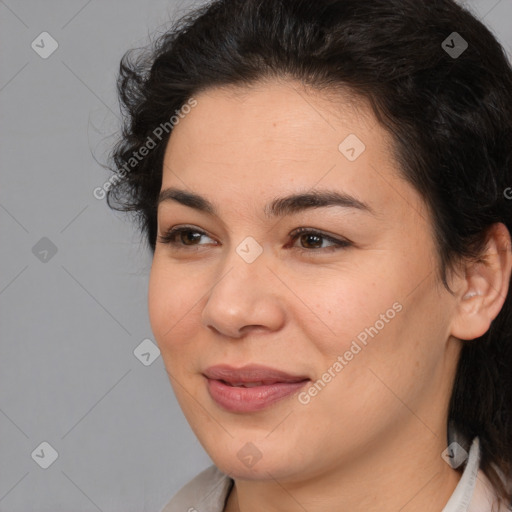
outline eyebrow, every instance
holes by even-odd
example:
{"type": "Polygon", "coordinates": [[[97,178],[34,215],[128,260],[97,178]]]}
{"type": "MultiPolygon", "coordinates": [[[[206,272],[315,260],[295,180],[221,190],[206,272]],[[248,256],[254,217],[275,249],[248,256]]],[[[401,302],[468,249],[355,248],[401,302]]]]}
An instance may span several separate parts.
{"type": "MultiPolygon", "coordinates": [[[[346,193],[342,193],[330,190],[316,190],[311,192],[294,194],[274,199],[264,207],[264,215],[269,218],[291,215],[302,211],[314,208],[336,206],[355,209],[374,215],[374,211],[369,205],[358,199],[346,193]]],[[[191,192],[171,187],[161,191],[158,198],[157,206],[166,201],[172,201],[208,214],[214,216],[219,216],[216,208],[213,203],[201,195],[191,192]]]]}

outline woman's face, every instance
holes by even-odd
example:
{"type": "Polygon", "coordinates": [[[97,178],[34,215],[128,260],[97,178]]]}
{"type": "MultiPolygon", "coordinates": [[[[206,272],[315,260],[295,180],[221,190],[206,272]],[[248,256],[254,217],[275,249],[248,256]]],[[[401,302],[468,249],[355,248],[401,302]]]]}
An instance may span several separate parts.
{"type": "Polygon", "coordinates": [[[149,313],[152,328],[177,399],[195,434],[218,467],[235,478],[294,480],[385,455],[382,447],[421,454],[434,439],[442,451],[446,441],[446,413],[460,345],[449,333],[455,306],[454,298],[436,281],[436,257],[430,220],[424,202],[411,186],[398,177],[398,167],[391,157],[390,138],[363,103],[352,103],[340,93],[336,104],[318,92],[303,90],[294,82],[276,82],[245,89],[218,88],[196,95],[197,104],[175,127],[165,153],[162,191],[172,188],[203,197],[214,209],[209,212],[191,203],[187,206],[169,194],[158,206],[158,232],[162,237],[170,228],[188,226],[189,232],[173,235],[174,245],[157,241],[149,283],[149,313]],[[254,363],[284,372],[302,383],[291,384],[269,374],[246,374],[244,381],[266,381],[254,389],[230,386],[204,376],[212,366],[223,364],[238,369],[254,363]],[[270,207],[281,197],[325,192],[345,198],[337,204],[314,207],[312,200],[285,201],[270,207]],[[296,228],[308,228],[306,233],[295,234],[296,228]]]}

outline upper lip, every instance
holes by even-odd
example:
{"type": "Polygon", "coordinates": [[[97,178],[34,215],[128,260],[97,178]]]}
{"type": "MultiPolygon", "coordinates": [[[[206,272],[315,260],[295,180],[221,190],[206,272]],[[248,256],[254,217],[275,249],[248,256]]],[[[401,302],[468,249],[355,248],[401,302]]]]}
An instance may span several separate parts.
{"type": "Polygon", "coordinates": [[[235,368],[228,365],[217,365],[207,368],[203,373],[207,378],[215,380],[221,380],[230,383],[245,383],[262,382],[269,384],[279,382],[298,382],[310,379],[306,376],[302,375],[293,375],[277,369],[261,365],[251,364],[239,368],[235,368]]]}

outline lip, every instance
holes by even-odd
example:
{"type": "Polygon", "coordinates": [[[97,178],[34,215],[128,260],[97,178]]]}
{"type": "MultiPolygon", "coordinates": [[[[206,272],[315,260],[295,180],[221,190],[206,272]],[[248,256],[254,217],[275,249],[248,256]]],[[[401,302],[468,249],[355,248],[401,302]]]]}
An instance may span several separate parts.
{"type": "Polygon", "coordinates": [[[240,368],[236,368],[226,365],[220,365],[209,367],[203,374],[207,381],[207,385],[210,396],[221,407],[231,412],[253,412],[261,410],[293,394],[310,381],[309,377],[302,375],[292,375],[280,370],[260,365],[252,364],[240,368]],[[262,381],[262,385],[247,388],[232,386],[236,383],[254,383],[262,381]]]}
{"type": "Polygon", "coordinates": [[[229,383],[233,383],[242,382],[246,383],[264,381],[286,383],[296,382],[308,379],[310,377],[303,375],[293,375],[280,370],[265,366],[256,364],[251,364],[239,368],[235,368],[228,365],[216,365],[208,368],[203,372],[207,378],[215,380],[223,380],[229,383]]]}

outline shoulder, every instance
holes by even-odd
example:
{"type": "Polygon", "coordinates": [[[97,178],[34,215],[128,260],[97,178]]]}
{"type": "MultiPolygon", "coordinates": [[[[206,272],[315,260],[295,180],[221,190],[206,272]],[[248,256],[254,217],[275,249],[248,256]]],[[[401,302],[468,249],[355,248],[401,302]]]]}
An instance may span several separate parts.
{"type": "Polygon", "coordinates": [[[207,510],[210,512],[223,512],[224,504],[233,484],[233,480],[223,473],[214,465],[207,468],[182,487],[160,512],[197,512],[200,510],[207,510]]]}

